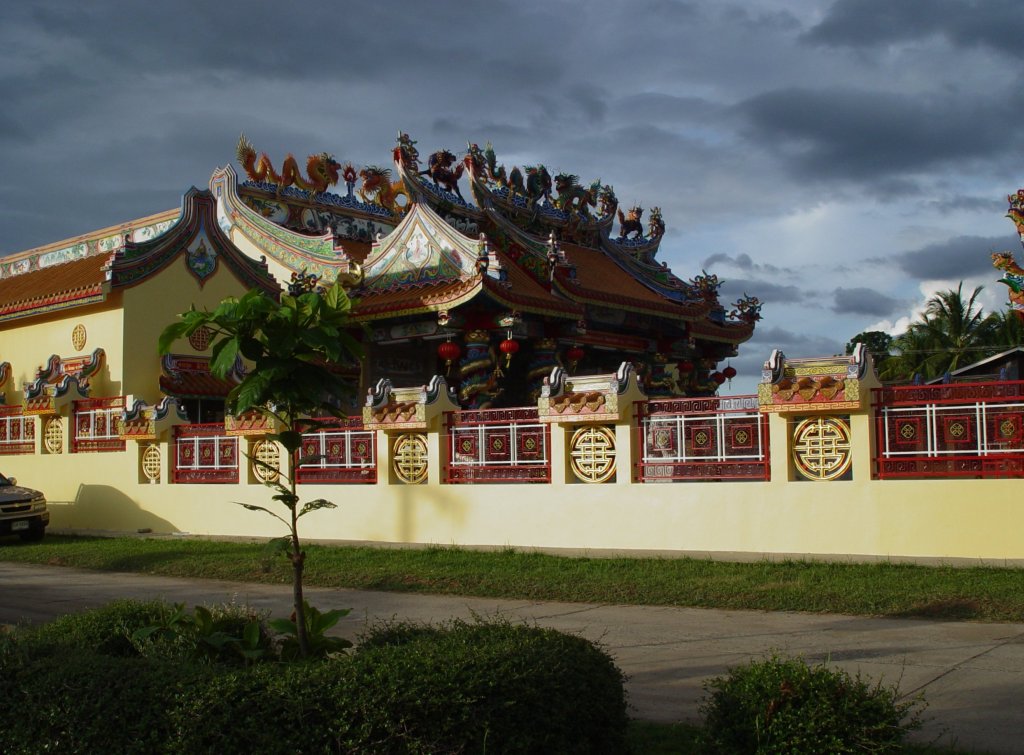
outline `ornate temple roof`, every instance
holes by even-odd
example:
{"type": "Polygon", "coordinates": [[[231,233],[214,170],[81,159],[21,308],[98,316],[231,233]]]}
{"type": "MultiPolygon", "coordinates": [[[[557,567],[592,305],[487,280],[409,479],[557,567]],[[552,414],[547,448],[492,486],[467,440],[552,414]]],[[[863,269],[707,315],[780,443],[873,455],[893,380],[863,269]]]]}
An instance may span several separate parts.
{"type": "Polygon", "coordinates": [[[212,192],[191,187],[183,196],[180,219],[173,227],[154,239],[138,243],[130,241],[112,254],[107,267],[108,279],[112,288],[131,287],[183,257],[184,264],[201,285],[215,272],[222,262],[247,288],[260,288],[270,293],[277,293],[280,289],[269,273],[265,262],[255,260],[239,251],[217,223],[217,203],[212,192]]]}
{"type": "Polygon", "coordinates": [[[215,171],[210,180],[210,190],[217,199],[217,215],[221,228],[229,235],[237,232],[263,255],[275,260],[290,271],[313,274],[322,279],[333,281],[339,276],[352,282],[359,279],[361,263],[371,248],[367,240],[343,240],[336,235],[334,227],[339,224],[326,218],[328,213],[319,211],[315,202],[307,201],[294,206],[278,199],[262,196],[266,192],[249,187],[244,195],[239,193],[236,173],[230,165],[215,171]],[[284,224],[290,222],[303,230],[294,230],[284,224]]]}
{"type": "Polygon", "coordinates": [[[181,209],[149,218],[166,218],[161,221],[140,226],[142,233],[130,232],[115,245],[109,235],[92,234],[76,245],[57,244],[58,256],[48,251],[25,253],[9,264],[8,274],[0,278],[0,321],[41,314],[61,309],[104,301],[111,291],[136,285],[181,257],[201,285],[223,261],[245,285],[276,293],[279,289],[263,264],[243,254],[231,244],[216,222],[216,204],[211,193],[193,188],[183,196],[181,209]],[[26,270],[19,272],[19,261],[31,261],[26,270]]]}
{"type": "Polygon", "coordinates": [[[0,279],[0,321],[13,319],[101,301],[105,298],[104,286],[106,279],[105,267],[108,255],[92,256],[53,265],[0,279]]]}
{"type": "Polygon", "coordinates": [[[620,208],[612,187],[597,181],[587,184],[571,173],[551,175],[544,166],[500,165],[492,147],[472,144],[462,156],[440,149],[422,160],[413,139],[402,133],[393,152],[394,168],[342,166],[327,154],[310,155],[304,175],[293,157],[286,157],[279,175],[266,155],[259,156],[243,136],[237,154],[249,180],[240,183],[232,166],[216,169],[210,180],[210,192],[187,192],[182,208],[12,257],[0,263],[0,320],[101,299],[112,288],[131,285],[162,268],[181,251],[199,283],[223,260],[246,285],[279,291],[291,273],[305,272],[327,281],[340,277],[353,289],[356,319],[367,321],[445,312],[469,303],[486,311],[537,315],[569,339],[584,335],[588,319],[612,330],[587,336],[595,343],[607,338],[649,349],[652,338],[678,345],[672,351],[693,349],[695,338],[724,345],[711,348],[718,356],[751,337],[761,304],[746,295],[729,309],[718,301],[718,278],[703,273],[685,282],[655,258],[666,229],[659,208],[620,208]],[[47,267],[53,274],[37,275],[31,270],[47,267]],[[464,198],[459,179],[471,189],[464,198]]]}
{"type": "Polygon", "coordinates": [[[564,270],[556,272],[555,278],[561,291],[570,299],[605,306],[617,306],[628,310],[670,318],[690,320],[707,314],[709,307],[704,301],[691,300],[684,303],[671,300],[644,284],[643,280],[631,275],[607,253],[601,250],[589,249],[573,244],[562,244],[561,248],[575,269],[575,277],[570,277],[564,270]]]}
{"type": "Polygon", "coordinates": [[[364,263],[364,279],[352,292],[357,301],[356,316],[359,320],[401,316],[452,309],[479,296],[488,297],[500,306],[521,311],[575,318],[583,313],[579,307],[553,294],[516,265],[506,254],[492,249],[486,239],[471,240],[442,219],[430,206],[417,203],[412,205],[397,228],[385,238],[375,243],[364,263]]]}
{"type": "Polygon", "coordinates": [[[100,254],[109,254],[123,247],[126,241],[141,242],[161,235],[176,222],[180,214],[180,207],[67,239],[6,256],[0,259],[0,279],[11,277],[100,254]]]}

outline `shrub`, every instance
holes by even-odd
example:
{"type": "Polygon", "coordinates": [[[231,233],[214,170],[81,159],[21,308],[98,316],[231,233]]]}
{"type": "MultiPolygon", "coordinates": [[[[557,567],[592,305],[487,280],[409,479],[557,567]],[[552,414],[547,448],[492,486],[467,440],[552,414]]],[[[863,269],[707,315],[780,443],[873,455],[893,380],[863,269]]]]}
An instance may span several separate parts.
{"type": "Polygon", "coordinates": [[[334,660],[223,674],[190,697],[178,725],[180,748],[185,751],[252,752],[290,752],[298,741],[307,750],[376,753],[443,753],[466,752],[511,753],[620,753],[626,749],[626,709],[621,674],[606,654],[586,640],[550,630],[504,624],[456,622],[442,627],[402,624],[371,631],[353,655],[334,660]]]}
{"type": "Polygon", "coordinates": [[[801,659],[784,659],[775,656],[734,668],[726,675],[705,683],[706,695],[700,711],[705,717],[705,743],[709,751],[733,754],[748,753],[811,753],[898,752],[906,733],[921,726],[919,700],[900,701],[897,687],[885,687],[822,665],[809,666],[801,659]]]}
{"type": "Polygon", "coordinates": [[[168,604],[160,601],[117,600],[103,607],[66,615],[40,626],[19,631],[17,635],[20,643],[31,652],[43,653],[58,649],[74,648],[92,651],[102,654],[125,657],[138,655],[130,637],[136,630],[162,620],[169,610],[168,604]]]}
{"type": "Polygon", "coordinates": [[[618,753],[626,750],[627,717],[621,674],[607,654],[584,639],[550,630],[502,623],[454,623],[439,627],[399,623],[371,630],[356,653],[320,660],[262,664],[241,668],[155,652],[141,657],[101,654],[75,645],[88,636],[104,647],[108,645],[96,628],[104,624],[121,639],[125,631],[152,619],[123,606],[101,614],[60,620],[62,626],[74,629],[63,644],[53,642],[53,624],[40,630],[19,630],[0,643],[0,752],[153,752],[283,753],[302,752],[390,753],[618,753]],[[35,639],[18,642],[38,634],[48,638],[41,653],[23,652],[35,639]]]}
{"type": "Polygon", "coordinates": [[[51,654],[6,668],[0,679],[0,752],[12,754],[48,752],[73,753],[164,753],[173,731],[170,715],[186,691],[204,686],[203,669],[178,663],[156,662],[149,659],[102,655],[88,651],[51,648],[51,654]]]}
{"type": "Polygon", "coordinates": [[[430,628],[412,624],[387,625],[369,633],[362,641],[353,659],[356,683],[370,695],[368,710],[376,716],[385,711],[386,718],[366,717],[365,724],[370,730],[397,723],[439,751],[502,752],[616,753],[624,751],[627,720],[622,674],[607,654],[585,639],[551,630],[512,624],[456,621],[440,627],[430,628]]]}

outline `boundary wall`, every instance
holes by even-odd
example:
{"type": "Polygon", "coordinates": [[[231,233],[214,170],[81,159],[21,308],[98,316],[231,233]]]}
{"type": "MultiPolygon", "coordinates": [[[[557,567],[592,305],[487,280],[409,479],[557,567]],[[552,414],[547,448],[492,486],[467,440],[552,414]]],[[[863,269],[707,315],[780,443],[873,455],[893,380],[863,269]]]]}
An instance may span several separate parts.
{"type": "MultiPolygon", "coordinates": [[[[944,399],[904,401],[892,415],[892,398],[866,384],[858,400],[803,402],[784,410],[760,396],[649,402],[626,366],[615,375],[568,378],[554,374],[535,407],[476,414],[458,411],[442,378],[422,387],[400,390],[381,380],[360,417],[350,421],[317,439],[318,463],[341,468],[336,482],[299,484],[302,500],[325,498],[338,504],[303,518],[300,533],[313,539],[473,546],[861,557],[1024,560],[1024,507],[1021,503],[1023,383],[1001,384],[1002,398],[944,399]],[[930,437],[893,444],[911,425],[930,437]],[[915,419],[903,426],[888,421],[894,417],[915,419]]],[[[281,536],[280,524],[264,513],[244,511],[237,503],[274,506],[255,457],[275,465],[284,463],[279,447],[265,437],[275,428],[255,418],[228,419],[213,453],[234,457],[238,475],[207,482],[194,464],[202,448],[179,415],[118,396],[124,407],[117,430],[125,445],[78,442],[77,448],[110,449],[75,452],[75,404],[71,400],[19,421],[33,425],[32,452],[0,456],[3,472],[48,495],[53,528],[257,537],[281,536]],[[189,458],[178,457],[183,436],[193,449],[189,458]]],[[[97,400],[88,402],[93,424],[82,432],[95,432],[97,400]]]]}

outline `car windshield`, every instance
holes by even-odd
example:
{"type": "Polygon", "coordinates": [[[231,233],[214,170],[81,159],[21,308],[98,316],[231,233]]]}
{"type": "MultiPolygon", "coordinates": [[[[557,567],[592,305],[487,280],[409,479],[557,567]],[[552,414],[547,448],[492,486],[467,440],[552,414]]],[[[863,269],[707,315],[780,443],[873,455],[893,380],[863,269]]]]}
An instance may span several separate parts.
{"type": "Polygon", "coordinates": [[[8,486],[12,485],[11,481],[7,477],[0,473],[0,487],[4,486],[8,486]]]}

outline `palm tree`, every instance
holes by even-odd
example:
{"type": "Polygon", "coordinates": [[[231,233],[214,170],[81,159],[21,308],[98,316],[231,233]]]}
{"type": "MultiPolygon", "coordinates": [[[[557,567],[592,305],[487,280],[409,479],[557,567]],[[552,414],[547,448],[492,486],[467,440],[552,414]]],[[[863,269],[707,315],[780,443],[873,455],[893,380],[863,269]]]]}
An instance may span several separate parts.
{"type": "Polygon", "coordinates": [[[896,337],[893,342],[894,358],[888,362],[882,373],[883,379],[906,380],[918,375],[927,380],[939,377],[964,365],[995,353],[1006,347],[1001,330],[1001,318],[995,314],[985,314],[977,300],[984,287],[977,286],[968,299],[964,300],[961,282],[957,289],[938,292],[928,302],[921,318],[910,324],[906,332],[896,337]]]}
{"type": "Polygon", "coordinates": [[[1019,312],[1009,308],[994,314],[997,321],[996,335],[998,343],[1002,350],[1024,345],[1024,319],[1019,312]]]}

